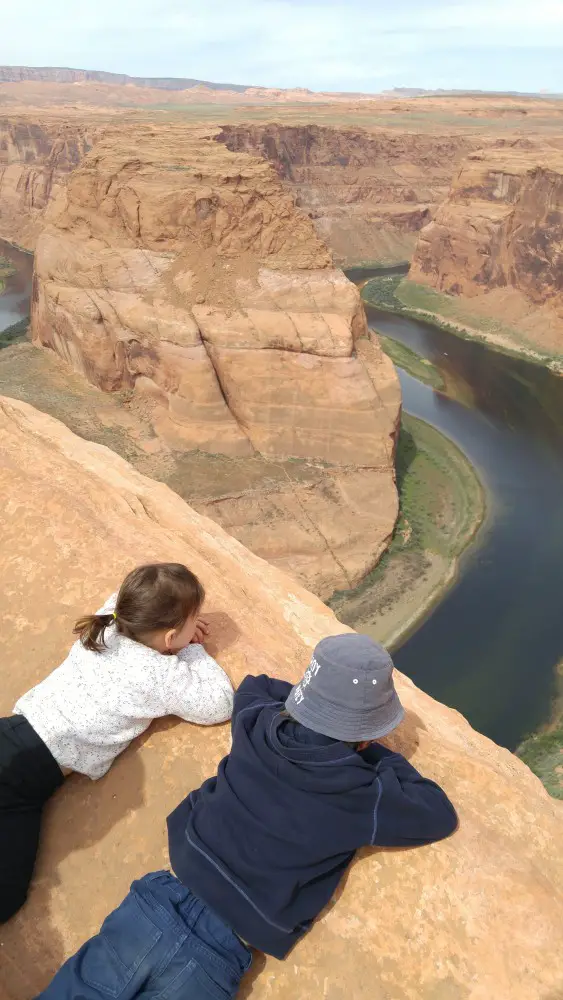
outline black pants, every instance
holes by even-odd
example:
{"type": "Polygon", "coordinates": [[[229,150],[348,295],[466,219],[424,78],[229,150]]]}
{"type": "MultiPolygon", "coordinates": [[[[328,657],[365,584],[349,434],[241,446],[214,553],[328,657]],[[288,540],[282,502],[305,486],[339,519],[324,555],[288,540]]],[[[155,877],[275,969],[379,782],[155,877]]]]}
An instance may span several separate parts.
{"type": "Polygon", "coordinates": [[[45,803],[65,779],[62,772],[51,753],[23,716],[0,719],[0,922],[4,922],[16,913],[26,900],[33,872],[38,846],[42,810],[45,803]]]}

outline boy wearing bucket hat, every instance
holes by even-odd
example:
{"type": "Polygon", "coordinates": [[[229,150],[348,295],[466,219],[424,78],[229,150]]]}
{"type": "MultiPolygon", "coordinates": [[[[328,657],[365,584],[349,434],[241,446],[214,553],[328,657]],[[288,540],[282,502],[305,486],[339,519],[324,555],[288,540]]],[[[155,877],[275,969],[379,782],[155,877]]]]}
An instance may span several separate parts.
{"type": "MultiPolygon", "coordinates": [[[[233,997],[252,959],[251,946],[282,960],[329,901],[358,848],[367,845],[389,847],[420,846],[449,836],[458,825],[455,810],[439,786],[419,774],[404,757],[373,741],[386,735],[402,721],[404,712],[392,682],[393,662],[385,649],[365,636],[350,633],[321,640],[300,683],[295,686],[266,676],[247,676],[236,693],[232,721],[232,750],[219,766],[217,775],[192,792],[168,818],[169,852],[174,873],[157,872],[134,883],[128,897],[104,924],[104,940],[132,972],[127,978],[126,998],[154,996],[179,984],[193,1000],[214,996],[233,997]]],[[[95,937],[62,969],[42,996],[46,1000],[92,1000],[103,995],[96,989],[111,973],[95,937]],[[90,986],[85,988],[82,971],[90,960],[90,986]]]]}
{"type": "Polygon", "coordinates": [[[301,682],[293,688],[286,702],[286,708],[292,718],[311,730],[338,741],[355,743],[370,742],[386,735],[399,725],[405,715],[393,683],[393,663],[389,654],[383,647],[362,635],[345,634],[326,638],[317,645],[310,663],[301,682]]]}

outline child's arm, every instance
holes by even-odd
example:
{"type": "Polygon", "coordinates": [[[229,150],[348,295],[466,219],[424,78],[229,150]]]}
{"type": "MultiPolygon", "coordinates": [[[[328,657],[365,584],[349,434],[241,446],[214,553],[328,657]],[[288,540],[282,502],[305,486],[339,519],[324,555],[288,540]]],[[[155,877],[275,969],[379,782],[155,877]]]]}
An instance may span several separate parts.
{"type": "Polygon", "coordinates": [[[230,681],[226,674],[216,661],[207,653],[201,645],[190,645],[178,653],[176,657],[172,658],[171,669],[167,672],[163,694],[165,705],[165,714],[176,715],[185,720],[203,725],[210,725],[225,722],[231,717],[233,705],[233,689],[230,681]]]}
{"type": "Polygon", "coordinates": [[[423,777],[402,755],[391,751],[376,742],[361,753],[363,759],[375,765],[377,776],[377,795],[370,844],[388,847],[419,846],[440,840],[452,834],[458,826],[458,820],[455,810],[445,793],[436,783],[423,777]]]}

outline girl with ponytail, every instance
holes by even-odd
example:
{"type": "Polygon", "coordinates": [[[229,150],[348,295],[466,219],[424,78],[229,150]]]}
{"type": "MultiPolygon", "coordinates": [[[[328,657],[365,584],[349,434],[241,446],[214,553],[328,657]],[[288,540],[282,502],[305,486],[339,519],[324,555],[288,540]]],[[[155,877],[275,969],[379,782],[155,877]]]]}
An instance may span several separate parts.
{"type": "Polygon", "coordinates": [[[222,669],[201,645],[209,629],[200,614],[205,595],[203,585],[189,569],[177,563],[159,563],[139,567],[130,572],[118,590],[97,613],[78,619],[73,630],[77,638],[64,662],[16,703],[13,716],[0,720],[0,923],[10,918],[25,902],[37,852],[42,807],[69,773],[76,771],[96,780],[103,776],[120,753],[157,718],[174,714],[189,722],[208,725],[226,721],[232,713],[232,685],[222,669]]]}

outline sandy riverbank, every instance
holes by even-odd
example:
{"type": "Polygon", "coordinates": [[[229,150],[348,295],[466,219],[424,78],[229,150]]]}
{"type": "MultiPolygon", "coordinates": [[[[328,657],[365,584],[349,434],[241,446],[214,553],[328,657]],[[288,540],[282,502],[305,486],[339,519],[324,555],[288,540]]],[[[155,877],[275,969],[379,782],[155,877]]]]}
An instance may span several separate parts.
{"type": "Polygon", "coordinates": [[[330,604],[340,620],[390,646],[398,643],[441,598],[456,577],[459,557],[475,535],[486,514],[484,490],[470,462],[455,444],[426,422],[404,414],[397,458],[397,477],[401,503],[401,514],[391,547],[376,568],[356,590],[334,594],[330,604]]]}

